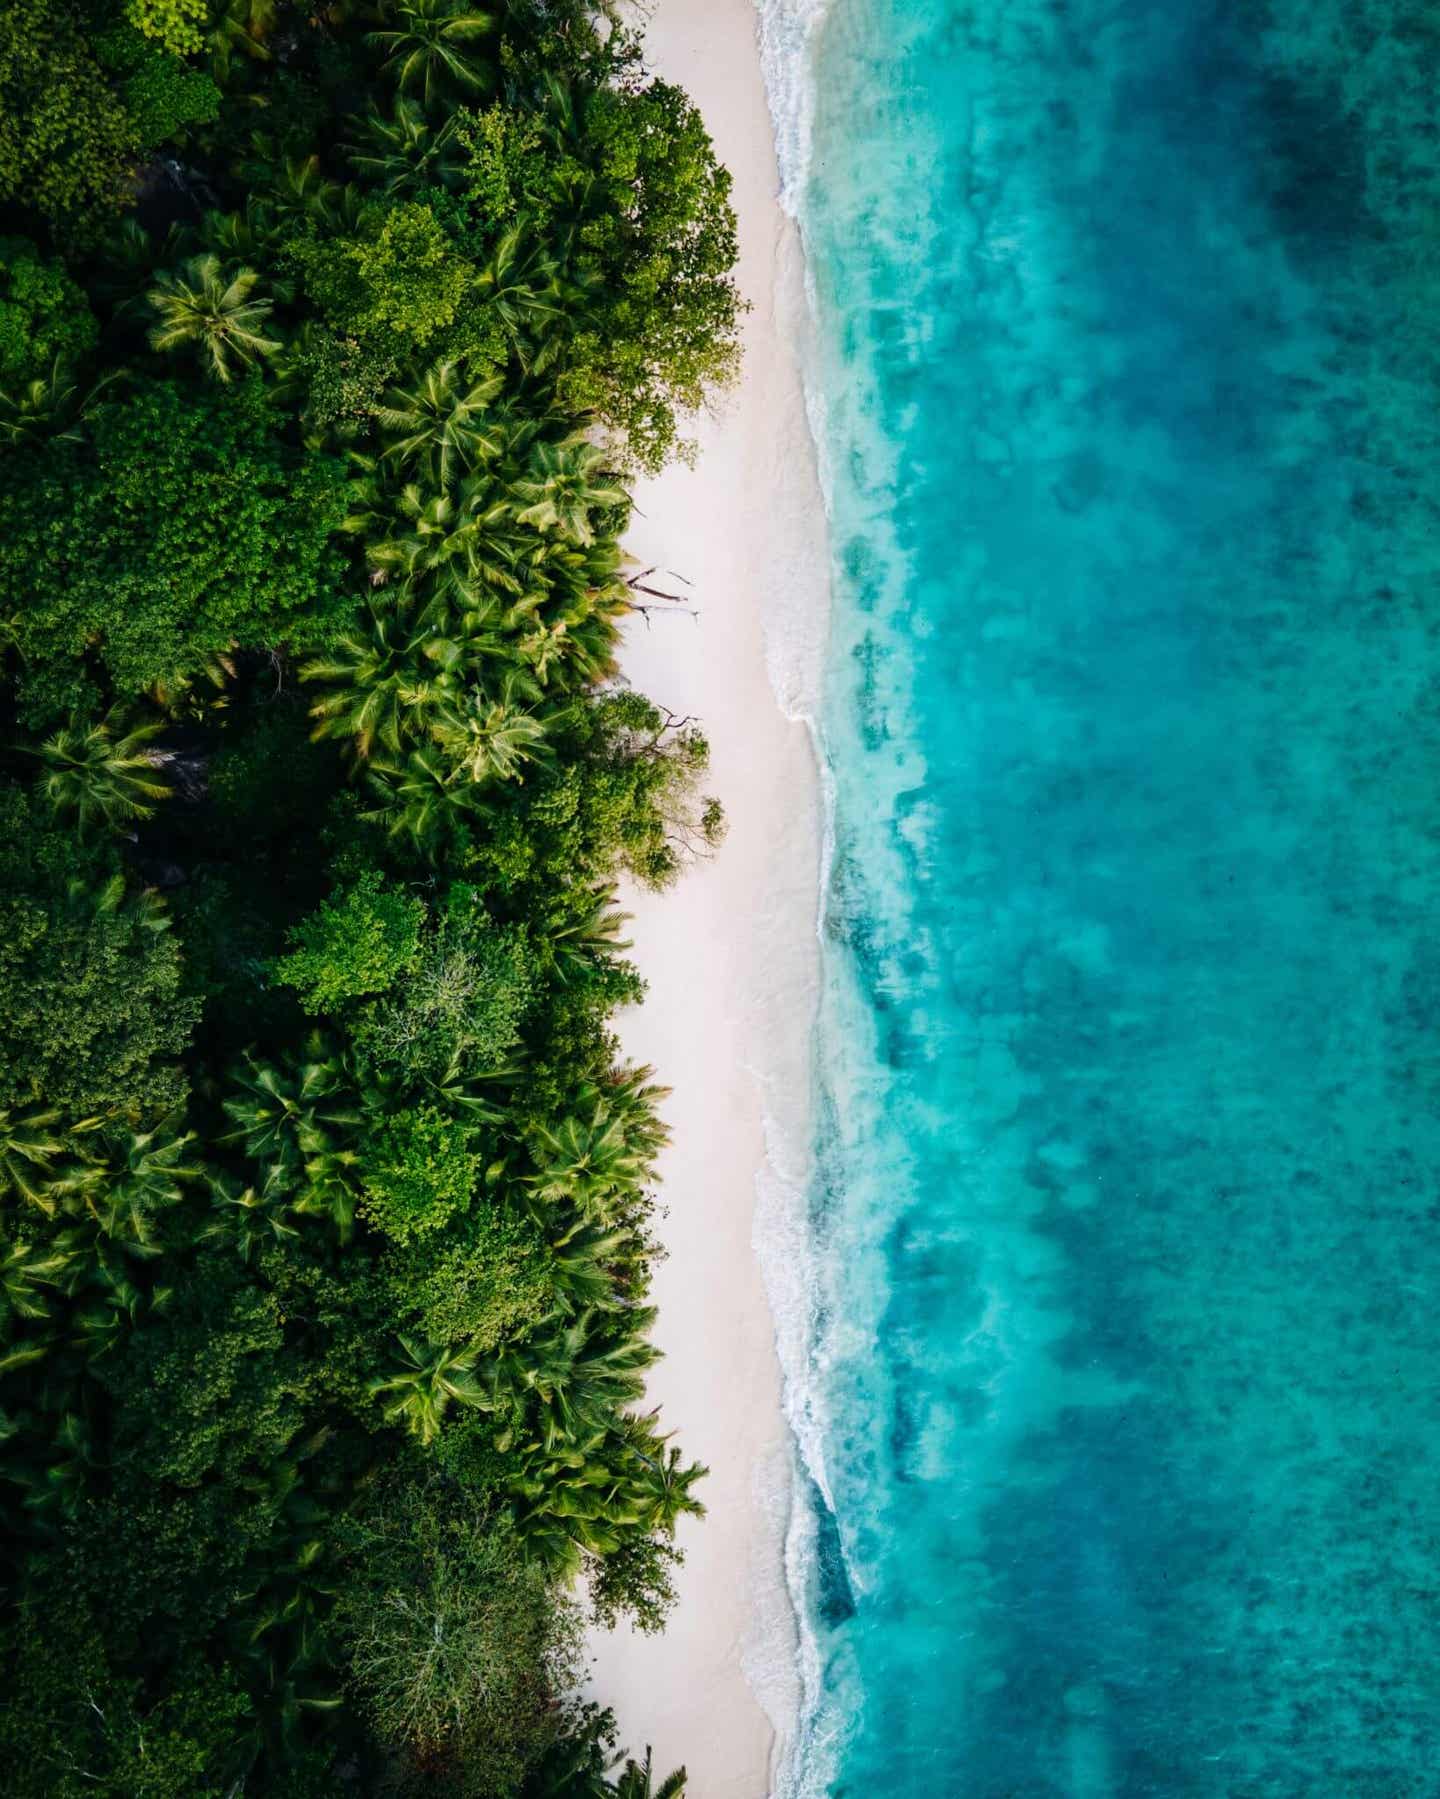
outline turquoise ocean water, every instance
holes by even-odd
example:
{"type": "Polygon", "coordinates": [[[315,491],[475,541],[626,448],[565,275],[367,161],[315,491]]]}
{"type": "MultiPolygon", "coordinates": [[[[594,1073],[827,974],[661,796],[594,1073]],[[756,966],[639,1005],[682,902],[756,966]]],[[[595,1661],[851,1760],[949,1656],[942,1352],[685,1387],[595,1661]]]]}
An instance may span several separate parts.
{"type": "Polygon", "coordinates": [[[793,187],[816,295],[815,369],[837,582],[820,731],[834,786],[834,849],[826,902],[813,1343],[792,1384],[810,1433],[802,1596],[813,1674],[791,1791],[858,1799],[1087,1799],[1134,1794],[1392,1799],[1440,1794],[1440,190],[1440,11],[1359,0],[834,0],[810,46],[811,158],[793,187]]]}

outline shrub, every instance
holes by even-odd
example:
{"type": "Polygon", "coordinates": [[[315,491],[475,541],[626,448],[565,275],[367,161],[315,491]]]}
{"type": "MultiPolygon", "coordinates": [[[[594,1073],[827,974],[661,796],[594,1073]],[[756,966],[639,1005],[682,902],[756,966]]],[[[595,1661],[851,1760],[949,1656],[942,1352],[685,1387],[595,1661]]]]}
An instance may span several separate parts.
{"type": "Polygon", "coordinates": [[[276,963],[276,979],[298,991],[304,1011],[313,1014],[335,1011],[347,1001],[388,990],[416,961],[426,909],[420,899],[386,883],[378,870],[367,870],[341,895],[325,901],[319,910],[290,931],[291,952],[276,963]]]}
{"type": "Polygon", "coordinates": [[[33,242],[22,237],[0,238],[0,383],[12,386],[46,373],[57,358],[73,362],[94,349],[98,338],[98,327],[83,293],[59,262],[44,256],[33,242]]]}
{"type": "Polygon", "coordinates": [[[479,1159],[469,1150],[466,1131],[432,1104],[390,1113],[370,1136],[361,1157],[361,1170],[365,1196],[362,1208],[370,1223],[394,1241],[403,1245],[440,1229],[469,1207],[479,1174],[479,1159]]]}

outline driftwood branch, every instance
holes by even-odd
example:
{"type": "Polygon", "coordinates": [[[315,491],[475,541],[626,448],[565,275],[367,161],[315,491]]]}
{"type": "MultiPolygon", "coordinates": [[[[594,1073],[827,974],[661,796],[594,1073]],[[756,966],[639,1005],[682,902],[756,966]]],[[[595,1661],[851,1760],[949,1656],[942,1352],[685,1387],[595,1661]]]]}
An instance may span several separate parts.
{"type": "MultiPolygon", "coordinates": [[[[665,612],[677,608],[682,615],[694,618],[700,617],[698,609],[685,605],[683,596],[648,584],[649,578],[658,572],[653,565],[627,578],[625,584],[632,594],[643,594],[666,604],[662,607],[650,607],[639,601],[631,601],[630,610],[644,617],[648,626],[651,614],[657,611],[665,612]]],[[[666,571],[667,575],[689,586],[693,585],[687,578],[674,571],[666,571]]]]}

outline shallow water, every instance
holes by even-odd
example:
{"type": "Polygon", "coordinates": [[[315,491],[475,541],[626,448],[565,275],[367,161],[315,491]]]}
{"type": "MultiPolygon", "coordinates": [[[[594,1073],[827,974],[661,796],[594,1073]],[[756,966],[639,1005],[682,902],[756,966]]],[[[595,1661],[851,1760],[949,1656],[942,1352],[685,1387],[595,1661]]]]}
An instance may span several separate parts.
{"type": "Polygon", "coordinates": [[[1440,1332],[1440,512],[1438,17],[1419,5],[1323,0],[1268,7],[1210,0],[834,0],[816,47],[812,159],[799,198],[815,294],[837,590],[822,727],[836,795],[821,1042],[824,1093],[812,1230],[819,1279],[812,1361],[793,1380],[819,1429],[805,1605],[821,1668],[792,1775],[794,1791],[869,1799],[1145,1795],[1432,1795],[1440,1791],[1436,1638],[1440,1332]]]}

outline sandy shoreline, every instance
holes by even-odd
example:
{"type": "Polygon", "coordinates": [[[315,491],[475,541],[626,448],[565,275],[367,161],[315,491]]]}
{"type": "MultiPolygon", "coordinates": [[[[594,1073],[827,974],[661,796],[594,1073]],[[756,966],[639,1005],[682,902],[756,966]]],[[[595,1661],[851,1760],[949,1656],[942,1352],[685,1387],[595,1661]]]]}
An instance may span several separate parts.
{"type": "Polygon", "coordinates": [[[615,1709],[624,1742],[653,1745],[658,1768],[688,1765],[690,1799],[762,1799],[771,1789],[771,1759],[797,1709],[794,1624],[783,1579],[783,1535],[790,1463],[774,1328],[752,1235],[767,1119],[803,1136],[816,979],[818,796],[809,730],[782,712],[768,671],[802,666],[823,620],[828,570],[823,511],[803,402],[797,351],[804,303],[798,237],[780,208],[772,129],[763,88],[752,0],[658,0],[647,36],[647,64],[695,98],[732,178],[740,231],[739,285],[750,303],[743,382],[698,429],[699,462],[639,485],[627,546],[635,556],[688,578],[697,615],[633,620],[622,661],[626,678],[660,704],[701,719],[712,744],[711,781],[731,820],[722,851],[665,896],[627,894],[635,957],[650,986],[645,1004],[618,1021],[626,1055],[653,1064],[673,1092],[664,1109],[675,1139],[663,1162],[657,1341],[666,1355],[649,1388],[688,1453],[710,1464],[706,1520],[683,1524],[679,1600],[664,1636],[596,1635],[594,1696],[615,1709]]]}

